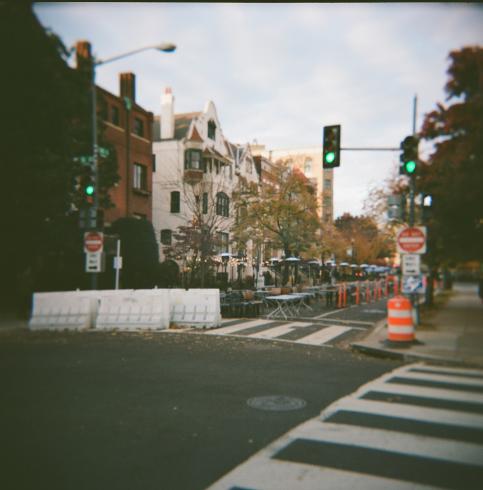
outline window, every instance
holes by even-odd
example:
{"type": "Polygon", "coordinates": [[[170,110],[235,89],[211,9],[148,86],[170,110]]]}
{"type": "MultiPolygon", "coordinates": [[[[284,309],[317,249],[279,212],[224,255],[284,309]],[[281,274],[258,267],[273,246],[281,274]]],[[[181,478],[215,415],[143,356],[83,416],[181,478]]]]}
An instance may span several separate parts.
{"type": "Polygon", "coordinates": [[[147,191],[147,168],[143,165],[135,162],[134,167],[134,178],[133,185],[134,189],[142,190],[147,191]]]}
{"type": "Polygon", "coordinates": [[[323,204],[324,208],[328,208],[330,207],[332,202],[331,203],[331,198],[329,197],[324,197],[323,200],[323,204]]]}
{"type": "Polygon", "coordinates": [[[173,213],[179,213],[180,211],[180,192],[178,191],[172,191],[170,197],[170,212],[173,213]]]}
{"type": "Polygon", "coordinates": [[[202,212],[203,214],[207,214],[208,212],[208,193],[206,192],[203,193],[202,202],[202,212]]]}
{"type": "Polygon", "coordinates": [[[201,170],[202,168],[202,159],[201,150],[198,150],[190,149],[185,151],[185,163],[184,168],[187,169],[196,169],[201,170]]]}
{"type": "Polygon", "coordinates": [[[111,122],[115,125],[120,126],[120,112],[118,107],[116,106],[111,106],[111,122]]]}
{"type": "Polygon", "coordinates": [[[218,231],[217,236],[219,247],[219,253],[228,253],[229,251],[229,234],[225,232],[219,232],[218,231]]]}
{"type": "Polygon", "coordinates": [[[137,136],[144,137],[144,121],[138,118],[135,118],[134,121],[134,132],[137,136]]]}
{"type": "Polygon", "coordinates": [[[217,194],[216,209],[216,214],[220,216],[229,217],[229,199],[228,197],[225,193],[221,192],[217,194]]]}
{"type": "Polygon", "coordinates": [[[330,190],[332,187],[332,180],[330,179],[324,179],[324,184],[323,188],[326,190],[330,190]]]}
{"type": "Polygon", "coordinates": [[[169,229],[162,229],[160,233],[160,238],[161,244],[166,245],[171,245],[172,243],[172,231],[169,229]]]}
{"type": "Polygon", "coordinates": [[[210,120],[208,123],[208,138],[212,140],[215,140],[216,132],[216,125],[214,121],[210,120]]]}

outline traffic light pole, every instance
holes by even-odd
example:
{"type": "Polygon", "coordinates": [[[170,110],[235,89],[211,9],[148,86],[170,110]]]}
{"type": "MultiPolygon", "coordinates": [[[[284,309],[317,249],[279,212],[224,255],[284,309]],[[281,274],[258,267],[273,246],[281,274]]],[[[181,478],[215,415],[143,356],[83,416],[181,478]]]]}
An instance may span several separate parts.
{"type": "MultiPolygon", "coordinates": [[[[92,213],[95,217],[96,223],[95,229],[97,229],[97,213],[99,201],[98,200],[98,172],[97,127],[97,98],[95,78],[95,74],[96,64],[94,58],[92,58],[91,84],[92,114],[92,175],[94,187],[93,202],[91,209],[92,213]]],[[[97,273],[91,273],[91,290],[97,290],[97,273]]]]}

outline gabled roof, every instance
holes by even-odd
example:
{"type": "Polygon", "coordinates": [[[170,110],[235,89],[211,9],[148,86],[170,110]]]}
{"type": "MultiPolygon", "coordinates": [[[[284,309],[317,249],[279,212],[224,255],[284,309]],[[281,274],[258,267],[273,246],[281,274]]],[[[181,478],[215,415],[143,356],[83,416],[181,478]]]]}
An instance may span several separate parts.
{"type": "Polygon", "coordinates": [[[188,131],[193,120],[198,117],[203,113],[200,112],[193,112],[191,113],[175,114],[175,126],[174,139],[179,140],[183,138],[188,136],[188,131]]]}
{"type": "MultiPolygon", "coordinates": [[[[193,112],[189,113],[175,114],[175,121],[174,140],[180,140],[188,136],[188,131],[193,120],[198,117],[203,113],[200,112],[193,112]]],[[[161,141],[160,134],[160,116],[154,116],[153,127],[153,141],[161,141]]]]}

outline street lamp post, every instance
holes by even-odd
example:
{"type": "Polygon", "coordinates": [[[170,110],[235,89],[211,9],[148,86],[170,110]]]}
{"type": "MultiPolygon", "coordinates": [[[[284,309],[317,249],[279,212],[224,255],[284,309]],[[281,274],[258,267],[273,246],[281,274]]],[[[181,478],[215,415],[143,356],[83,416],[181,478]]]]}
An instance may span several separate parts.
{"type": "MultiPolygon", "coordinates": [[[[92,213],[96,218],[95,225],[95,229],[98,229],[97,217],[99,204],[98,187],[98,153],[97,130],[97,96],[95,76],[97,67],[135,54],[146,50],[155,49],[164,52],[174,52],[176,49],[176,45],[169,43],[160,43],[162,44],[152,45],[140,48],[103,60],[96,60],[92,55],[91,82],[92,116],[92,177],[94,185],[94,191],[92,208],[92,213]]],[[[92,273],[92,278],[91,287],[94,291],[97,287],[97,273],[92,273]]],[[[129,167],[127,171],[129,175],[129,167]]]]}

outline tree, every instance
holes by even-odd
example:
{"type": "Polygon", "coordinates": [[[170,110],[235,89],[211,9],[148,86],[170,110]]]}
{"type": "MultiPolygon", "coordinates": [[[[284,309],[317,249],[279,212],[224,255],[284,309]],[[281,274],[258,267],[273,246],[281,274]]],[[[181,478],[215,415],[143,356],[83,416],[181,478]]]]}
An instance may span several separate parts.
{"type": "MultiPolygon", "coordinates": [[[[280,162],[274,168],[271,177],[271,183],[266,183],[259,189],[254,186],[246,186],[237,193],[236,205],[237,213],[237,222],[234,228],[235,235],[242,243],[249,235],[256,241],[270,241],[274,247],[282,249],[286,257],[299,254],[309,248],[311,244],[317,241],[317,231],[321,228],[317,213],[317,204],[314,190],[310,185],[307,178],[299,171],[290,169],[287,164],[280,162]]],[[[283,281],[288,282],[288,266],[286,262],[283,281]]]]}
{"type": "Polygon", "coordinates": [[[184,269],[190,272],[190,284],[205,287],[207,276],[211,275],[215,264],[214,258],[222,245],[220,238],[221,233],[228,233],[232,222],[229,218],[233,211],[233,207],[230,198],[224,191],[224,169],[222,175],[216,178],[210,178],[206,175],[200,177],[193,180],[181,177],[183,184],[183,194],[188,212],[186,216],[186,223],[178,227],[177,231],[173,233],[174,243],[162,249],[167,259],[178,260],[184,259],[184,269]]]}
{"type": "Polygon", "coordinates": [[[434,152],[429,156],[428,165],[423,166],[418,184],[419,190],[432,196],[431,217],[429,221],[429,248],[430,259],[433,265],[472,259],[481,260],[483,255],[483,200],[481,194],[483,179],[483,48],[477,46],[464,48],[449,53],[450,65],[448,71],[449,78],[445,87],[448,100],[454,100],[453,104],[448,106],[438,103],[435,110],[426,115],[420,136],[434,145],[434,152]]]}
{"type": "Polygon", "coordinates": [[[123,287],[136,289],[151,288],[155,285],[158,268],[159,260],[158,246],[156,241],[155,232],[152,223],[146,220],[129,217],[127,218],[121,218],[115,221],[110,229],[111,233],[119,235],[121,242],[123,260],[122,279],[123,287]]]}
{"type": "MultiPolygon", "coordinates": [[[[27,278],[31,288],[61,289],[73,283],[78,284],[78,275],[83,262],[79,259],[82,249],[81,235],[77,227],[74,214],[79,202],[76,184],[81,168],[73,159],[86,147],[90,155],[90,103],[88,83],[80,70],[71,69],[67,63],[70,53],[56,34],[43,28],[32,11],[31,2],[0,2],[0,41],[3,71],[2,84],[2,118],[9,123],[2,129],[2,190],[0,197],[2,216],[2,234],[13,238],[3,242],[0,297],[8,299],[16,289],[11,287],[22,277],[27,278]],[[63,263],[63,274],[52,274],[52,263],[63,263]]],[[[107,167],[118,168],[115,158],[100,172],[108,177],[100,187],[111,186],[115,179],[107,167]]]]}
{"type": "Polygon", "coordinates": [[[357,262],[373,263],[381,260],[393,254],[394,244],[389,235],[381,231],[374,220],[367,216],[353,216],[348,213],[346,213],[335,220],[335,226],[339,231],[344,239],[347,250],[351,249],[351,254],[347,254],[347,258],[356,259],[357,262]]]}

